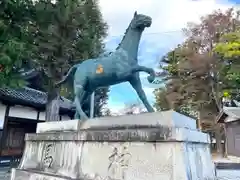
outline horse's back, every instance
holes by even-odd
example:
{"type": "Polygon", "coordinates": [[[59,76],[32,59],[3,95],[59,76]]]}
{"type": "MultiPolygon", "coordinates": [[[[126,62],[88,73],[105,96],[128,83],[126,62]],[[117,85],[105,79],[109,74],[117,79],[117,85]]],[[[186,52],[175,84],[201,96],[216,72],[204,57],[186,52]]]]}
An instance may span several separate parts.
{"type": "Polygon", "coordinates": [[[111,67],[112,67],[112,63],[108,61],[108,58],[106,57],[100,57],[102,58],[89,59],[85,60],[85,61],[78,65],[75,75],[75,78],[79,78],[80,76],[84,76],[88,77],[95,76],[95,74],[102,74],[101,71],[108,72],[111,67]]]}

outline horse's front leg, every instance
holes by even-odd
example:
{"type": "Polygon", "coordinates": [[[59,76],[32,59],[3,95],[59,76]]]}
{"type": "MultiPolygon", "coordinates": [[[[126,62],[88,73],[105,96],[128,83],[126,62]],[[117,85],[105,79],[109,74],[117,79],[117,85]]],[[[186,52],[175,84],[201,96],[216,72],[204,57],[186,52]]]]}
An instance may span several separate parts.
{"type": "Polygon", "coordinates": [[[143,103],[146,108],[148,112],[154,112],[154,111],[153,107],[152,107],[147,99],[146,95],[142,87],[141,82],[139,76],[140,75],[134,75],[129,82],[130,82],[130,83],[137,93],[139,97],[143,103]]]}
{"type": "Polygon", "coordinates": [[[155,77],[155,70],[154,72],[153,68],[150,68],[143,66],[138,65],[132,68],[132,73],[134,73],[142,71],[148,73],[150,76],[147,77],[148,81],[151,83],[154,81],[155,77]]]}

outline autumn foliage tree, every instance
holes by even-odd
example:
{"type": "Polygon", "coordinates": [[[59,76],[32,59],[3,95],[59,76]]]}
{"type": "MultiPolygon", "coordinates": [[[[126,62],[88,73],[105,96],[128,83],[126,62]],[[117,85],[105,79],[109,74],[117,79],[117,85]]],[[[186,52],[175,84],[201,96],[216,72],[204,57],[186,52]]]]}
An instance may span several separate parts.
{"type": "Polygon", "coordinates": [[[156,106],[161,106],[159,99],[164,92],[166,94],[165,98],[170,105],[170,108],[178,111],[187,110],[187,114],[193,113],[199,120],[203,130],[209,132],[214,132],[217,143],[218,152],[222,151],[221,141],[223,133],[222,125],[216,124],[215,120],[221,108],[221,97],[224,90],[228,87],[233,90],[239,89],[233,86],[237,86],[238,73],[236,69],[238,60],[233,61],[234,57],[237,59],[237,36],[235,31],[239,25],[239,22],[237,14],[233,9],[230,9],[225,12],[218,10],[202,18],[200,24],[189,23],[187,28],[183,29],[187,38],[185,42],[169,53],[163,58],[163,61],[168,64],[163,69],[168,72],[165,92],[161,91],[155,91],[157,101],[156,106]],[[226,35],[228,40],[223,40],[226,35]],[[229,60],[225,57],[230,56],[229,60]],[[234,48],[234,54],[232,51],[234,48]]]}

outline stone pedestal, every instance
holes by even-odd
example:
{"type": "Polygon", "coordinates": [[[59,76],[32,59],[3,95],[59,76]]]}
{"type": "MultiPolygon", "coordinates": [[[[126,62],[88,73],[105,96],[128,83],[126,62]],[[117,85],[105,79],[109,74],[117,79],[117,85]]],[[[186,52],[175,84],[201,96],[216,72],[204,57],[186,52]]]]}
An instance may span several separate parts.
{"type": "Polygon", "coordinates": [[[209,146],[210,140],[208,135],[196,130],[196,121],[173,111],[166,111],[164,112],[148,113],[144,114],[102,118],[89,120],[84,122],[76,120],[69,121],[42,123],[38,124],[37,130],[37,134],[26,134],[26,145],[24,154],[21,163],[18,168],[12,170],[11,180],[81,180],[166,180],[215,180],[214,165],[212,161],[209,146]]]}

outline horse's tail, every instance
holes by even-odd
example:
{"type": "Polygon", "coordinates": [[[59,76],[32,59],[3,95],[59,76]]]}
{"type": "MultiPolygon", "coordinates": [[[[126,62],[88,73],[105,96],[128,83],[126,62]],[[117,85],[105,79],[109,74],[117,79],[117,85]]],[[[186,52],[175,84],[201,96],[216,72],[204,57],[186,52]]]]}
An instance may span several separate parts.
{"type": "Polygon", "coordinates": [[[75,72],[76,72],[78,65],[77,63],[76,65],[72,66],[69,70],[67,74],[63,77],[63,79],[55,84],[55,87],[59,87],[60,86],[64,83],[71,77],[72,77],[75,72]]]}

